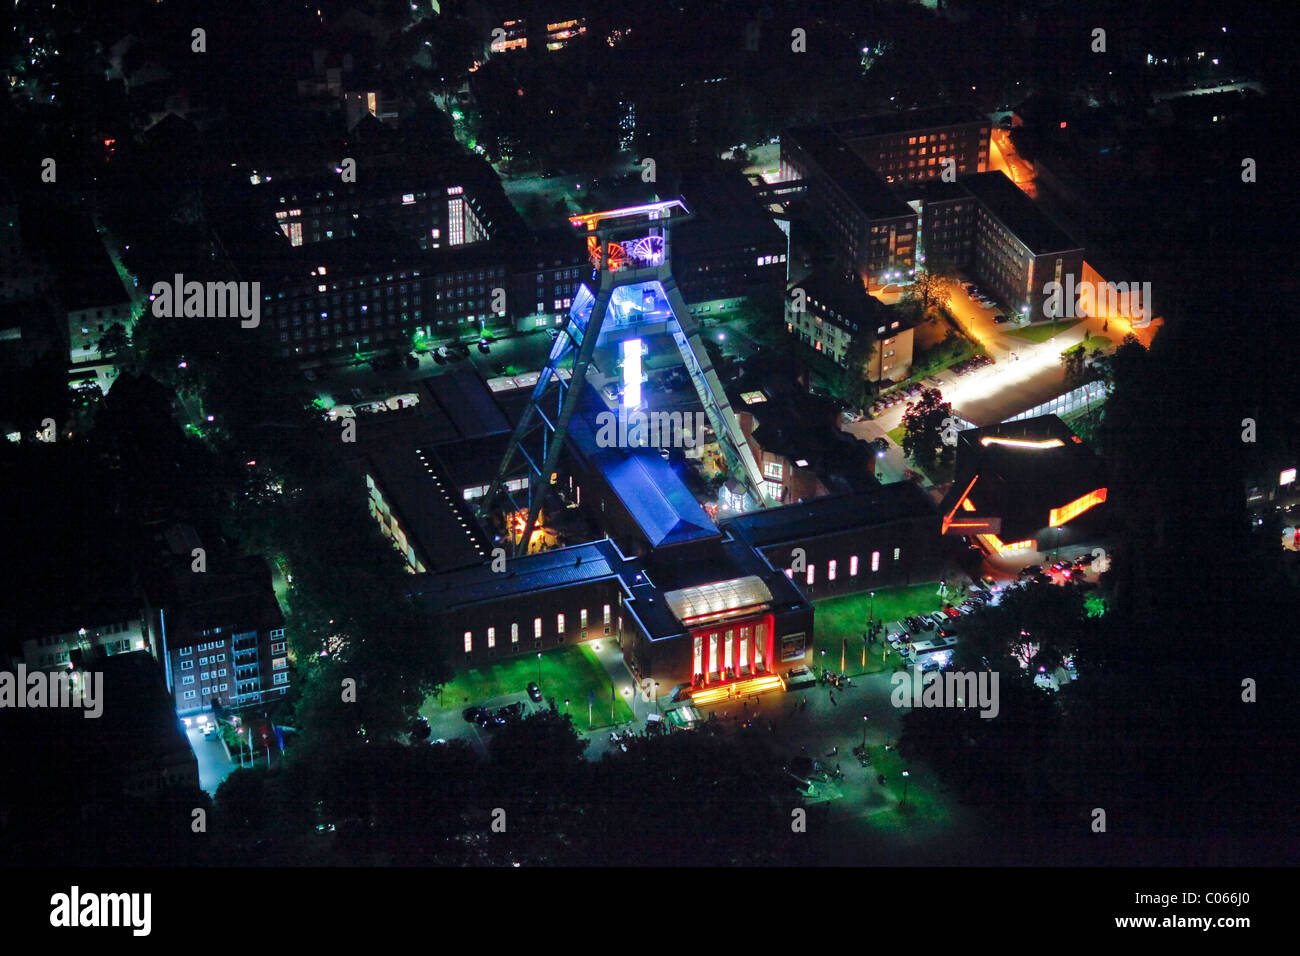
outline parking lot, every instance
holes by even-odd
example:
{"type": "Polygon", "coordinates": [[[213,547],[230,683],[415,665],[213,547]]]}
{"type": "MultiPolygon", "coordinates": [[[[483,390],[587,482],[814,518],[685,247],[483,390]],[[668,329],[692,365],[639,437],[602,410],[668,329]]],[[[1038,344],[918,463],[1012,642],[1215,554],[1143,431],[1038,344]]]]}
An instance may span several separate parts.
{"type": "Polygon", "coordinates": [[[549,705],[553,699],[558,710],[570,713],[579,732],[625,723],[633,716],[622,694],[611,702],[611,680],[590,647],[582,645],[544,651],[540,659],[534,654],[527,654],[464,670],[445,686],[440,694],[429,697],[419,712],[429,720],[433,737],[480,736],[469,732],[488,730],[465,720],[464,711],[473,706],[496,710],[515,703],[523,704],[525,713],[549,705]],[[527,691],[529,683],[537,684],[542,696],[542,702],[530,701],[527,691]]]}

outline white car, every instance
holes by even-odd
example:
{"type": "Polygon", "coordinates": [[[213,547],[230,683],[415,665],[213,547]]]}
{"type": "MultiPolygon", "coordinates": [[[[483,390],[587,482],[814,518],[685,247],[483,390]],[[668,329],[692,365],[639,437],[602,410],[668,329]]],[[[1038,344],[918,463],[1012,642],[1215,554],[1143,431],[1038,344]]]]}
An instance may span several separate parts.
{"type": "Polygon", "coordinates": [[[942,627],[949,625],[952,619],[951,616],[942,611],[937,611],[929,615],[930,620],[934,622],[937,626],[942,627]]]}

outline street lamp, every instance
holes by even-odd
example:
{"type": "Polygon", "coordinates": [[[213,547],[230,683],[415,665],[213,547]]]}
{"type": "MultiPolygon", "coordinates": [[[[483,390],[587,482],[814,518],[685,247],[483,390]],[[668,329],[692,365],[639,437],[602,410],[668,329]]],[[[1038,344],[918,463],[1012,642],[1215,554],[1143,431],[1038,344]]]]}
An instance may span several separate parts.
{"type": "Polygon", "coordinates": [[[866,737],[867,725],[869,721],[869,715],[863,715],[863,731],[862,746],[865,752],[866,737]]]}
{"type": "Polygon", "coordinates": [[[567,714],[568,708],[570,703],[570,699],[566,698],[564,701],[565,709],[565,714],[567,714]]]}
{"type": "Polygon", "coordinates": [[[869,615],[868,624],[870,629],[874,621],[874,589],[870,593],[869,615]]]}
{"type": "Polygon", "coordinates": [[[541,666],[542,652],[537,652],[538,666],[538,685],[540,690],[541,678],[541,666]]]}
{"type": "Polygon", "coordinates": [[[902,801],[900,806],[905,806],[907,794],[907,787],[909,774],[909,770],[903,770],[902,775],[904,779],[904,792],[902,801]]]}

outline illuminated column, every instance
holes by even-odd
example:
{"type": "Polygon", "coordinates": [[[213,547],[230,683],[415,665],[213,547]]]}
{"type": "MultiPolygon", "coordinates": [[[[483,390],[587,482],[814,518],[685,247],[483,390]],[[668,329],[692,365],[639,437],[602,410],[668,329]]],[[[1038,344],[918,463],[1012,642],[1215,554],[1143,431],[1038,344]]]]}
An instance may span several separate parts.
{"type": "Polygon", "coordinates": [[[770,614],[761,626],[765,628],[765,667],[768,672],[775,673],[776,667],[773,655],[774,625],[774,619],[770,614]]]}

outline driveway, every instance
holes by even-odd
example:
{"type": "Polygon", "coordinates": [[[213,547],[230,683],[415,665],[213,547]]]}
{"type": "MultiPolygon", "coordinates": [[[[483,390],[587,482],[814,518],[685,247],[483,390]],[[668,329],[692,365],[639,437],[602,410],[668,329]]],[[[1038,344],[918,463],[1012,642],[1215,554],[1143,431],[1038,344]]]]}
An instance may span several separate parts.
{"type": "Polygon", "coordinates": [[[227,760],[225,751],[217,738],[205,738],[201,729],[197,727],[191,727],[186,730],[187,737],[198,761],[200,788],[213,796],[222,782],[238,765],[227,760]]]}

